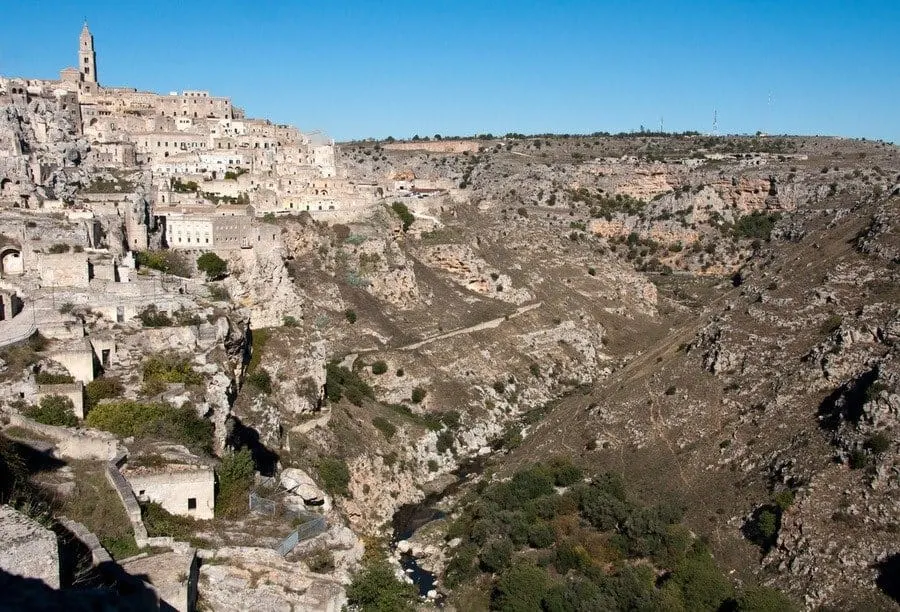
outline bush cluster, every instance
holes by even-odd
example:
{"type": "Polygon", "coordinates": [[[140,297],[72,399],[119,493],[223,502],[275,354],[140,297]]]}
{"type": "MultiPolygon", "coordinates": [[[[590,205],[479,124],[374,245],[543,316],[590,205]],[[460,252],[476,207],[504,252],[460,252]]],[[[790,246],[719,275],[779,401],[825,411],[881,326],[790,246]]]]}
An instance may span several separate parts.
{"type": "Polygon", "coordinates": [[[393,211],[400,219],[402,223],[402,231],[405,232],[410,228],[415,219],[414,215],[410,212],[408,208],[404,203],[398,201],[394,201],[391,207],[393,211]]]}
{"type": "Polygon", "coordinates": [[[416,609],[417,592],[414,586],[398,579],[392,567],[382,556],[372,555],[354,575],[351,583],[347,588],[348,603],[351,609],[367,612],[410,612],[416,609]]]}
{"type": "Polygon", "coordinates": [[[736,595],[732,583],[717,567],[705,546],[681,524],[682,509],[664,504],[646,508],[630,499],[620,476],[605,473],[587,483],[583,482],[581,470],[563,459],[550,464],[537,464],[516,473],[510,480],[483,485],[470,499],[460,517],[452,524],[447,537],[463,539],[447,567],[444,580],[449,587],[490,583],[490,601],[492,609],[564,611],[573,610],[678,609],[695,610],[740,609],[741,598],[752,598],[754,602],[789,610],[795,607],[781,594],[768,589],[753,589],[736,595]],[[568,487],[558,494],[556,487],[568,487]]]}
{"type": "Polygon", "coordinates": [[[247,375],[246,379],[249,384],[265,394],[271,394],[273,389],[271,376],[265,368],[259,368],[247,375]]]}
{"type": "Polygon", "coordinates": [[[158,310],[157,306],[151,304],[142,310],[137,316],[145,327],[155,328],[172,326],[174,322],[165,311],[158,310]]]}
{"type": "Polygon", "coordinates": [[[374,375],[380,375],[385,374],[388,370],[387,363],[383,360],[378,360],[372,363],[371,370],[374,375]]]}
{"type": "Polygon", "coordinates": [[[65,374],[55,374],[43,371],[40,371],[35,374],[35,382],[40,385],[53,384],[62,384],[73,383],[74,379],[71,375],[65,374]]]}
{"type": "Polygon", "coordinates": [[[374,399],[374,390],[354,372],[334,361],[330,361],[326,366],[326,396],[329,402],[336,403],[344,396],[353,404],[360,406],[365,398],[374,399]]]}
{"type": "Polygon", "coordinates": [[[372,419],[372,424],[389,440],[394,436],[397,430],[396,426],[384,417],[377,416],[372,419]]]}
{"type": "Polygon", "coordinates": [[[124,387],[118,379],[112,378],[96,378],[88,383],[85,387],[85,393],[86,407],[87,411],[96,406],[102,399],[114,399],[120,397],[124,391],[124,387]]]}
{"type": "Polygon", "coordinates": [[[347,496],[349,494],[348,487],[350,480],[349,468],[343,459],[328,457],[322,457],[317,464],[317,471],[324,487],[330,494],[347,496]]]}
{"type": "Polygon", "coordinates": [[[733,229],[734,235],[740,238],[763,240],[769,240],[773,229],[776,223],[780,218],[780,214],[776,213],[772,213],[768,214],[762,211],[755,211],[749,214],[741,216],[736,222],[733,229]]]}
{"type": "Polygon", "coordinates": [[[213,435],[213,424],[198,416],[194,408],[187,404],[179,408],[164,403],[144,403],[127,400],[103,403],[95,407],[88,413],[85,422],[88,426],[113,433],[120,437],[155,438],[183,444],[206,453],[211,452],[213,435]]]}
{"type": "Polygon", "coordinates": [[[236,452],[230,451],[225,453],[220,464],[216,470],[218,489],[215,504],[216,515],[228,518],[237,518],[248,511],[247,497],[254,480],[255,467],[250,449],[244,448],[236,452]]]}
{"type": "Polygon", "coordinates": [[[205,273],[208,281],[218,280],[227,275],[227,263],[221,258],[213,252],[206,252],[199,256],[197,260],[197,269],[205,273]]]}
{"type": "Polygon", "coordinates": [[[56,395],[48,395],[43,397],[38,405],[30,407],[24,411],[25,416],[40,423],[49,425],[73,427],[77,425],[78,420],[74,413],[74,406],[72,401],[67,397],[56,395]]]}
{"type": "Polygon", "coordinates": [[[200,384],[204,381],[202,374],[194,370],[189,359],[173,353],[160,353],[149,356],[142,364],[142,375],[145,385],[154,386],[179,383],[184,384],[200,384]]]}
{"type": "Polygon", "coordinates": [[[135,253],[135,259],[138,266],[142,266],[154,269],[170,274],[187,278],[191,276],[191,268],[187,259],[181,254],[177,252],[169,250],[150,250],[135,253]]]}

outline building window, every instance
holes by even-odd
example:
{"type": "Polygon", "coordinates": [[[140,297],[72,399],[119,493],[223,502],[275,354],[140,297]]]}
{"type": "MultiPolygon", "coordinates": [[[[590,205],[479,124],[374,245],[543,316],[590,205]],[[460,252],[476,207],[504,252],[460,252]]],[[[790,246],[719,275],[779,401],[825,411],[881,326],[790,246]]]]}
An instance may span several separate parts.
{"type": "Polygon", "coordinates": [[[139,491],[138,495],[141,496],[145,495],[145,490],[139,490],[139,491]]]}
{"type": "Polygon", "coordinates": [[[197,503],[196,498],[188,498],[188,509],[191,510],[195,510],[197,507],[197,503]]]}

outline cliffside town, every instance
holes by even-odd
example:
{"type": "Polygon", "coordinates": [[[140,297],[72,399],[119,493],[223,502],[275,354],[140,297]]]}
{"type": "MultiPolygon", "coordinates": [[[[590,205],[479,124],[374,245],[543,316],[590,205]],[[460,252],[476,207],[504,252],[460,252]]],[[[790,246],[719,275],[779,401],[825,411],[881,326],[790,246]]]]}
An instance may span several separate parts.
{"type": "Polygon", "coordinates": [[[541,584],[539,609],[897,609],[900,398],[897,373],[900,149],[885,143],[822,137],[718,137],[695,134],[517,135],[335,143],[318,134],[246,116],[230,99],[195,90],[165,95],[100,84],[93,37],[85,24],[78,41],[78,64],[52,81],[0,76],[0,549],[0,609],[28,609],[37,601],[69,609],[366,610],[372,592],[397,594],[396,609],[506,609],[503,598],[541,584]]]}

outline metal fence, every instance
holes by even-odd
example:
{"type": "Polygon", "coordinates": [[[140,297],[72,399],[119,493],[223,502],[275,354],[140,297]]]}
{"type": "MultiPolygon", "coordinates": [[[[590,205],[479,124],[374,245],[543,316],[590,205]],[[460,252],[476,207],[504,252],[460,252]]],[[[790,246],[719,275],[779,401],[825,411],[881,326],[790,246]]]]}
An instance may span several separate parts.
{"type": "Polygon", "coordinates": [[[299,542],[316,536],[326,531],[327,527],[327,523],[325,517],[317,515],[306,515],[314,518],[307,522],[300,525],[283,540],[277,549],[281,556],[285,556],[295,548],[299,542]]]}
{"type": "Polygon", "coordinates": [[[260,496],[254,492],[249,493],[249,507],[251,512],[267,515],[277,515],[281,513],[293,520],[299,519],[303,521],[280,543],[277,549],[281,556],[285,556],[295,548],[299,542],[316,536],[326,531],[328,526],[325,517],[317,514],[305,512],[284,506],[277,502],[260,496]]]}

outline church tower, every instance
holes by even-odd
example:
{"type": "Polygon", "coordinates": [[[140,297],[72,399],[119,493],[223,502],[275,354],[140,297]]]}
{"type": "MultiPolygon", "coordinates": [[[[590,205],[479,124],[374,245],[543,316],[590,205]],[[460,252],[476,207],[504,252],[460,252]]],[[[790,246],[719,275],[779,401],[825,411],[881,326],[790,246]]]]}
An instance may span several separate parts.
{"type": "Polygon", "coordinates": [[[79,70],[83,76],[85,82],[97,83],[96,61],[96,57],[93,44],[93,37],[88,28],[87,22],[85,22],[80,35],[79,44],[79,70]]]}

